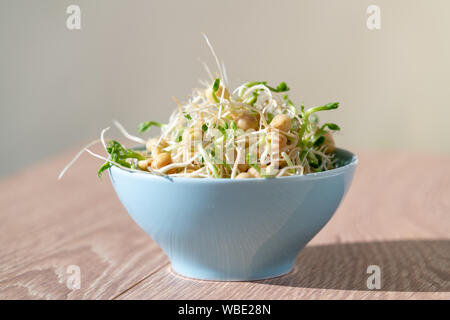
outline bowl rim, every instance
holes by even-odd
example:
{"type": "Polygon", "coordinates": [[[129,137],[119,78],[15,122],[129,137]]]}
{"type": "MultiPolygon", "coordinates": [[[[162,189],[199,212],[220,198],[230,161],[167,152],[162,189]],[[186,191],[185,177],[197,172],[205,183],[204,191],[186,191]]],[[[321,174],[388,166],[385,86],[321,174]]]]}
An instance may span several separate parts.
{"type": "Polygon", "coordinates": [[[135,175],[135,176],[143,179],[164,181],[179,182],[215,183],[254,183],[256,182],[261,183],[262,181],[266,182],[296,180],[313,180],[336,176],[354,167],[358,164],[359,160],[355,153],[342,148],[336,148],[336,150],[347,154],[351,160],[348,163],[341,167],[325,171],[303,175],[286,176],[266,178],[262,177],[261,178],[241,179],[219,178],[205,178],[161,176],[137,170],[128,170],[113,165],[108,170],[110,176],[112,179],[112,172],[116,172],[127,175],[135,175]]]}

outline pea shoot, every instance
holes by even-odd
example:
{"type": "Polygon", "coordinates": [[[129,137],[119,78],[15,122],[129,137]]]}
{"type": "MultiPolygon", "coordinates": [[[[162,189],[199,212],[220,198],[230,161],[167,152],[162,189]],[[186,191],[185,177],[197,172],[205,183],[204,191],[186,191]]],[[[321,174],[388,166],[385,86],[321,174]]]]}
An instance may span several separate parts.
{"type": "MultiPolygon", "coordinates": [[[[339,103],[335,102],[308,108],[302,103],[297,103],[290,96],[290,87],[284,81],[270,85],[267,81],[248,81],[235,88],[230,88],[225,69],[214,54],[219,73],[208,72],[211,81],[204,82],[204,88],[194,90],[187,102],[182,103],[175,99],[177,106],[166,124],[154,121],[141,122],[138,128],[139,136],[130,135],[120,124],[115,124],[126,138],[140,145],[136,148],[128,149],[115,140],[105,141],[104,136],[106,129],[102,131],[100,139],[107,153],[106,157],[94,153],[86,148],[83,150],[105,161],[98,170],[97,174],[100,179],[103,172],[116,165],[125,170],[143,172],[168,177],[222,178],[238,179],[243,178],[292,176],[320,172],[333,169],[343,164],[336,158],[333,134],[341,130],[334,122],[320,123],[318,113],[325,111],[331,111],[339,108],[339,103]],[[142,138],[144,134],[154,127],[161,130],[158,136],[142,138]]],[[[79,153],[69,166],[79,157],[79,153]]]]}

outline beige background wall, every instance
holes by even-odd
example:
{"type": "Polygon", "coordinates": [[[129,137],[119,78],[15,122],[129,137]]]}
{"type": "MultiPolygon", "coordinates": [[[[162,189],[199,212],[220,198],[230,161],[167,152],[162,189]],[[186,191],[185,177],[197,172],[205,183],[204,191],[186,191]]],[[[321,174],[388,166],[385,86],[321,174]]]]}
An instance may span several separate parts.
{"type": "Polygon", "coordinates": [[[0,175],[8,175],[29,164],[96,138],[101,130],[117,118],[132,131],[142,120],[164,121],[174,107],[171,96],[184,100],[200,78],[207,78],[199,59],[213,67],[213,61],[200,34],[206,31],[220,57],[225,60],[233,84],[249,80],[286,81],[292,89],[291,94],[296,102],[304,101],[306,105],[316,105],[334,101],[341,102],[341,108],[321,118],[340,124],[342,130],[337,139],[338,145],[355,150],[375,149],[379,150],[398,149],[419,152],[450,153],[450,0],[375,0],[217,1],[118,1],[106,0],[36,1],[0,0],[0,175]],[[82,12],[82,30],[70,32],[66,27],[66,7],[71,4],[79,4],[82,12]],[[381,30],[369,31],[366,26],[368,4],[380,5],[381,11],[381,30]]]}

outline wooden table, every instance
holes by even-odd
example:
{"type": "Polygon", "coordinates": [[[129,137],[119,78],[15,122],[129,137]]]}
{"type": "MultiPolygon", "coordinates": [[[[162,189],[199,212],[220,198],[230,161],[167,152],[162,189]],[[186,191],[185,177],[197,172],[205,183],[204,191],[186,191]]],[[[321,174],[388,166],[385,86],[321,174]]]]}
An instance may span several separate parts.
{"type": "Polygon", "coordinates": [[[60,182],[56,178],[60,170],[71,158],[74,152],[68,152],[0,181],[0,299],[381,299],[450,299],[450,157],[392,153],[359,153],[360,161],[352,187],[334,217],[300,254],[294,269],[289,275],[269,280],[248,282],[223,282],[199,281],[182,278],[171,273],[168,259],[159,247],[134,223],[118,200],[107,177],[100,183],[95,175],[99,161],[84,154],[60,182]],[[381,273],[381,290],[369,290],[366,286],[368,265],[379,265],[381,273]],[[81,275],[80,289],[68,289],[67,282],[73,275],[68,266],[79,266],[81,275]]]}

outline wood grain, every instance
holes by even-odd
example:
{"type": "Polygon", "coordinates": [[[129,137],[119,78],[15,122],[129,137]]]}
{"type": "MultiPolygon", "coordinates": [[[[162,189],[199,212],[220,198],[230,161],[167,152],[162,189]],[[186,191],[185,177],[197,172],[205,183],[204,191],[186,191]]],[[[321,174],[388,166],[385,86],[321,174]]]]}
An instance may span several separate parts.
{"type": "Polygon", "coordinates": [[[0,181],[0,299],[399,299],[450,299],[450,157],[391,153],[362,153],[354,182],[348,195],[331,221],[299,255],[295,268],[286,276],[262,281],[246,282],[216,282],[187,279],[172,273],[166,257],[156,244],[132,221],[116,197],[106,176],[101,183],[94,177],[99,162],[84,155],[59,183],[56,179],[58,172],[75,152],[69,152],[0,181]],[[366,287],[368,265],[379,265],[381,270],[381,289],[372,291],[366,287]],[[81,288],[73,291],[66,286],[68,265],[78,265],[81,270],[81,288]]]}
{"type": "Polygon", "coordinates": [[[360,155],[360,161],[353,184],[346,198],[330,222],[300,254],[293,272],[286,276],[270,280],[244,283],[197,281],[183,278],[171,273],[168,266],[118,298],[127,299],[351,299],[408,299],[450,299],[450,171],[450,158],[402,154],[374,154],[366,153],[360,155]],[[381,270],[382,290],[371,291],[367,289],[366,282],[368,276],[366,272],[369,265],[379,265],[381,270]],[[390,159],[388,165],[383,159],[390,159]]]}
{"type": "Polygon", "coordinates": [[[25,171],[18,176],[10,178],[0,184],[1,223],[0,232],[0,299],[110,299],[125,291],[166,264],[167,260],[159,248],[128,216],[114,193],[106,174],[101,184],[95,176],[96,169],[101,163],[87,156],[83,156],[61,181],[57,181],[58,172],[70,159],[71,153],[25,171]],[[80,266],[81,276],[81,289],[72,291],[65,285],[69,275],[67,268],[70,264],[80,266]]]}
{"type": "Polygon", "coordinates": [[[364,242],[343,244],[309,245],[302,251],[293,270],[286,276],[261,281],[243,282],[225,282],[199,281],[185,278],[173,273],[168,266],[160,270],[155,274],[119,297],[121,299],[312,299],[443,299],[450,297],[450,283],[449,279],[450,261],[450,240],[405,240],[398,241],[364,242]],[[372,291],[367,289],[366,282],[369,275],[366,273],[368,265],[379,265],[381,272],[381,289],[372,291]]]}

